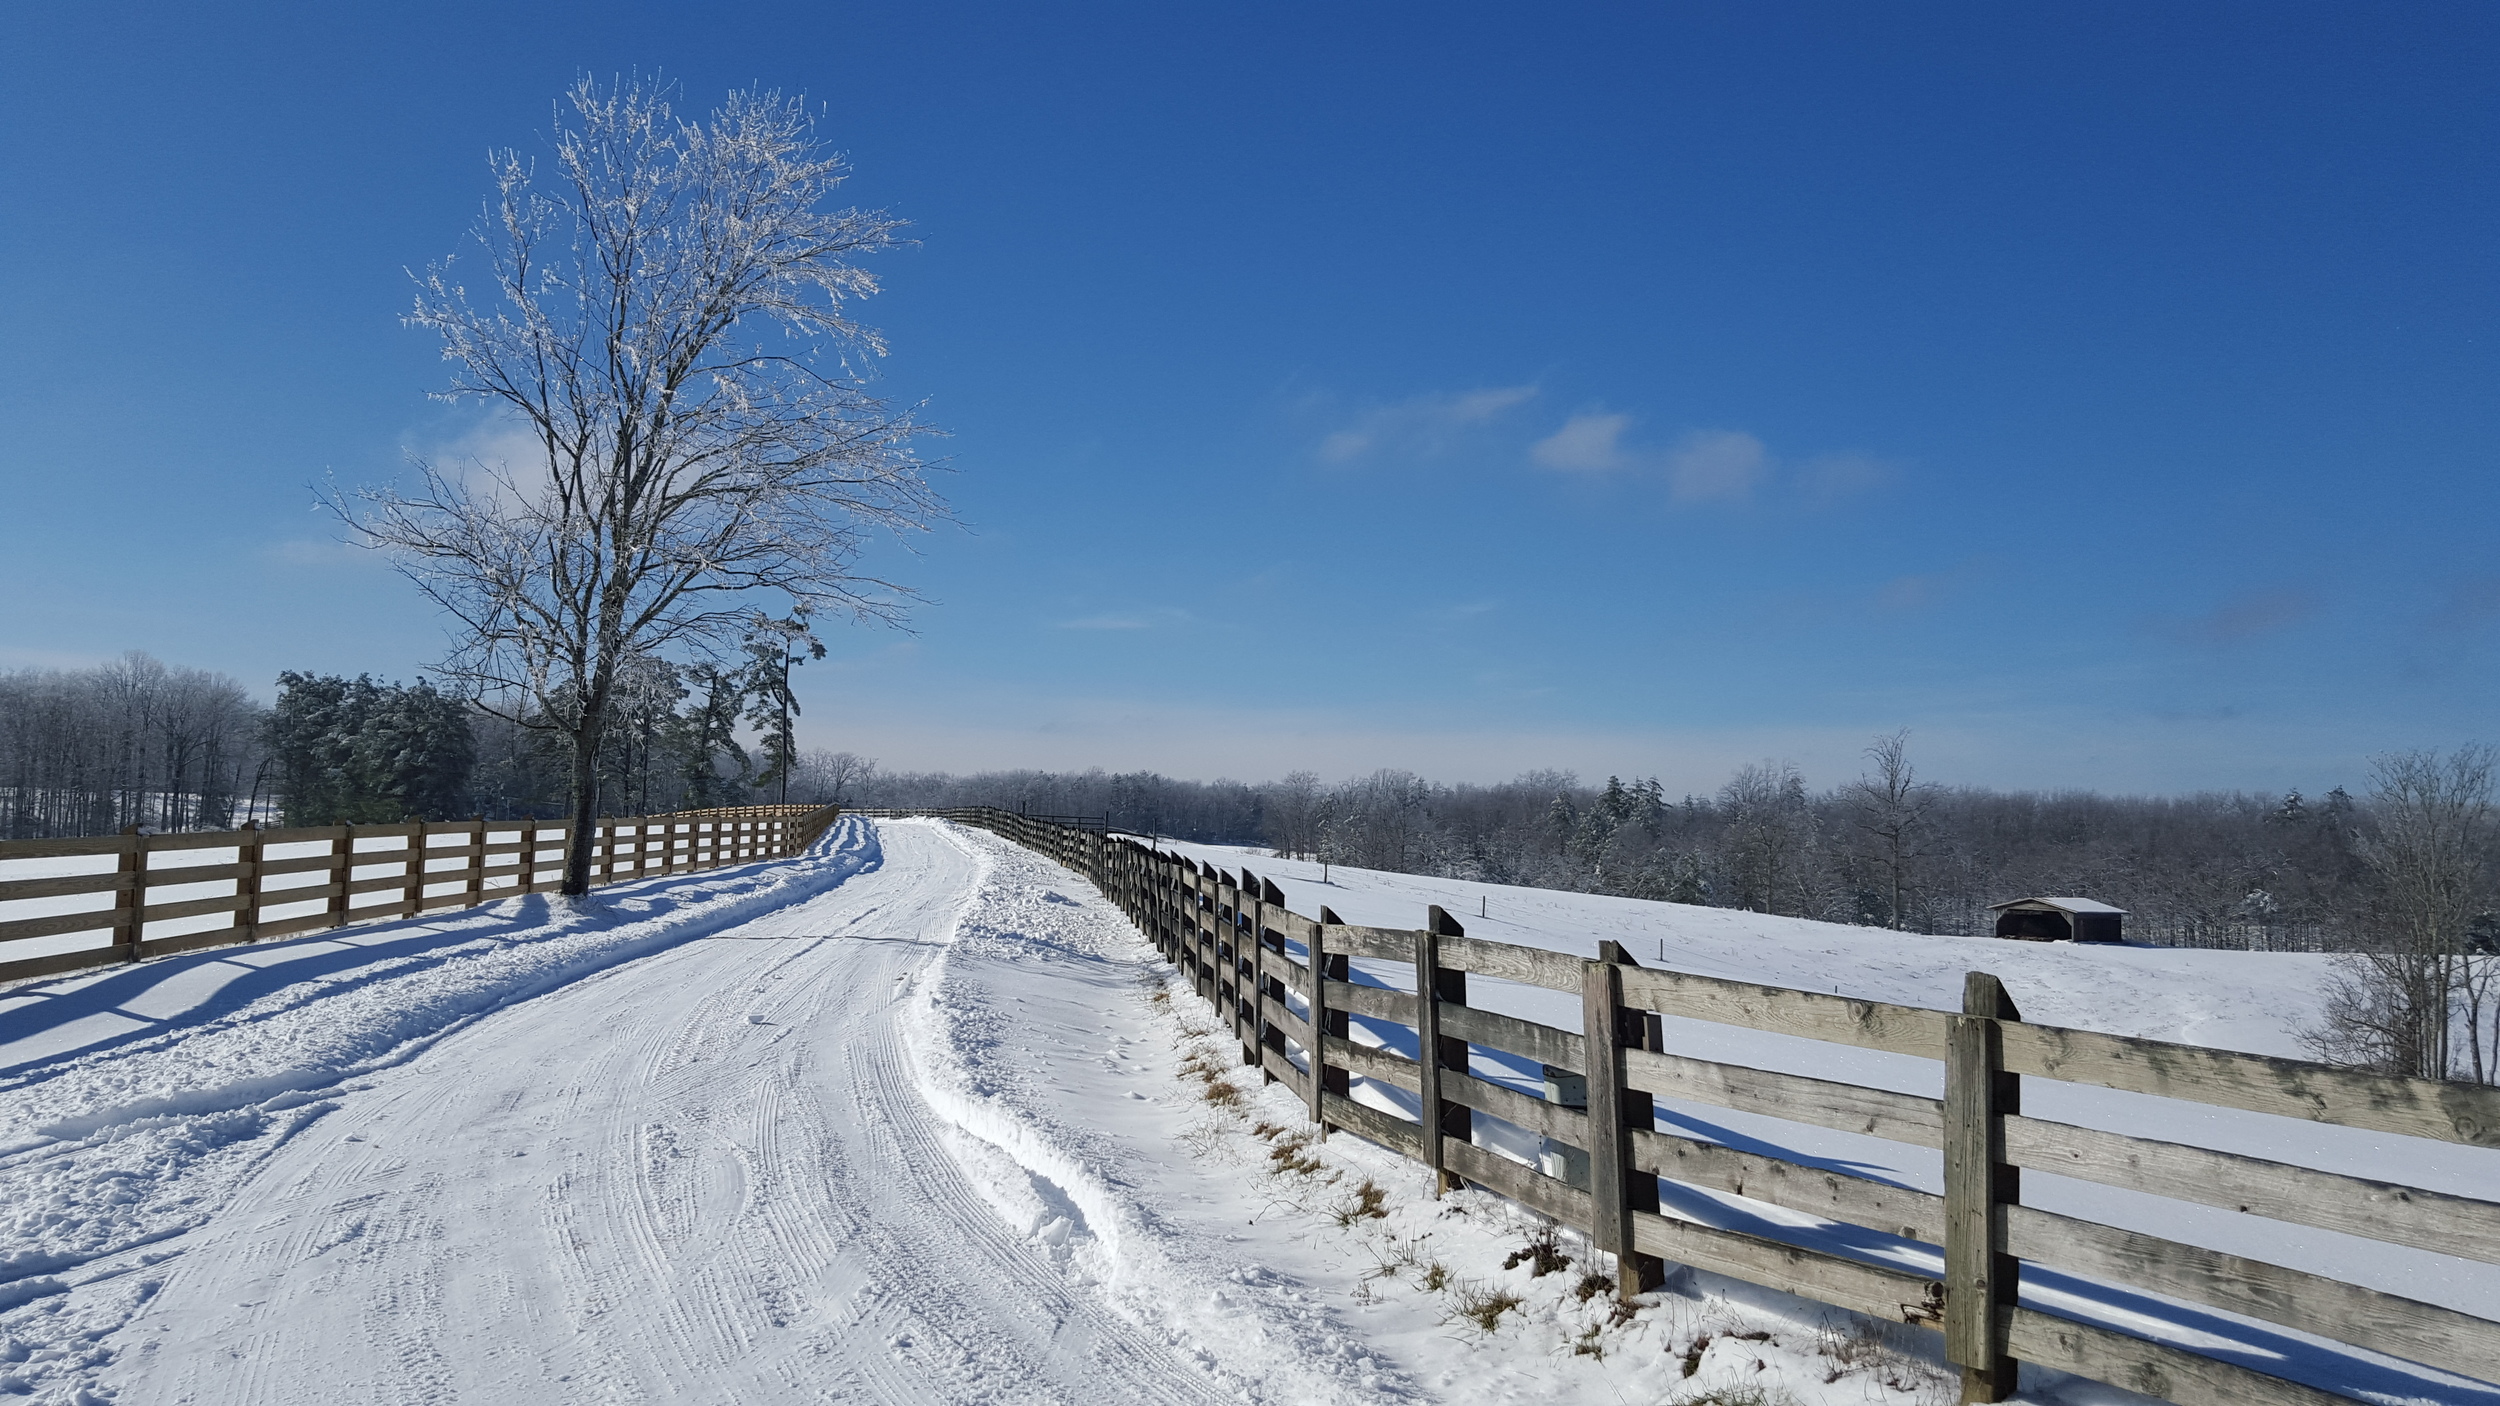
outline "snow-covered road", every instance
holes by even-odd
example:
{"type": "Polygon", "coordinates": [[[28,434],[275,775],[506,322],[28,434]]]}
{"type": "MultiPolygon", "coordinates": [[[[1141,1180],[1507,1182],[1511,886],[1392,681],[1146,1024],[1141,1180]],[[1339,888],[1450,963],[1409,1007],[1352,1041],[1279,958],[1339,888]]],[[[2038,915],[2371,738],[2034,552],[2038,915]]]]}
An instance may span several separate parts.
{"type": "Polygon", "coordinates": [[[172,1266],[107,1378],[126,1401],[203,1403],[630,1400],[931,1402],[1220,1399],[1207,1376],[1070,1281],[1044,1244],[1012,1232],[947,1155],[899,1040],[912,978],[941,952],[980,872],[966,844],[931,826],[884,826],[884,863],[811,900],[607,971],[484,1018],[391,1072],[276,1153],[172,1266]]]}

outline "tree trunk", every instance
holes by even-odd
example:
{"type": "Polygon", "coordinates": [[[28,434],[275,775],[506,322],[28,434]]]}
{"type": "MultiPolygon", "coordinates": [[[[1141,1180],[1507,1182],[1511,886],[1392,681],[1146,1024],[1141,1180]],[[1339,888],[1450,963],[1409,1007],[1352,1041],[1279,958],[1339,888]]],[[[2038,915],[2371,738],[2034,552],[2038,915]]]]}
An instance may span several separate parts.
{"type": "Polygon", "coordinates": [[[598,789],[597,758],[599,738],[595,722],[585,717],[583,731],[574,737],[572,827],[567,837],[566,856],[561,892],[569,897],[587,894],[597,822],[598,789]]]}

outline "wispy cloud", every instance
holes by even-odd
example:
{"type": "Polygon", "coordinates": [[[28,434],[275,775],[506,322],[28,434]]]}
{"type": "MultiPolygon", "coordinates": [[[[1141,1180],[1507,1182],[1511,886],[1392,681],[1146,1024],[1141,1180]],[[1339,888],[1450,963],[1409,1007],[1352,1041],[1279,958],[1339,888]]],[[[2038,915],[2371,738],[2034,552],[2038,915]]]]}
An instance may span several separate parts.
{"type": "Polygon", "coordinates": [[[1775,462],[1760,438],[1739,430],[1694,430],[1665,449],[1643,448],[1624,442],[1635,421],[1629,414],[1591,409],[1571,416],[1558,430],[1530,446],[1529,459],[1540,467],[1561,472],[1592,475],[1621,473],[1664,478],[1673,502],[1691,504],[1748,501],[1771,475],[1775,462]]]}
{"type": "Polygon", "coordinates": [[[1481,388],[1459,393],[1427,395],[1369,409],[1322,437],[1315,454],[1326,463],[1345,464],[1368,458],[1431,458],[1446,452],[1467,432],[1492,424],[1505,412],[1533,399],[1539,391],[1532,385],[1481,388]]]}
{"type": "Polygon", "coordinates": [[[1896,475],[1895,467],[1886,461],[1853,451],[1815,456],[1798,467],[1795,477],[1797,493],[1811,508],[1829,508],[1890,485],[1896,475]]]}
{"type": "Polygon", "coordinates": [[[1665,457],[1671,498],[1679,503],[1740,502],[1749,499],[1771,470],[1771,459],[1761,440],[1741,431],[1696,431],[1685,436],[1665,457]]]}
{"type": "Polygon", "coordinates": [[[2277,588],[2248,593],[2227,602],[2207,613],[2170,626],[2167,632],[2184,642],[2216,647],[2231,645],[2288,628],[2317,614],[2322,605],[2312,592],[2296,588],[2277,588]]]}
{"type": "Polygon", "coordinates": [[[425,464],[472,493],[498,499],[533,496],[548,483],[549,469],[545,448],[519,416],[500,412],[473,413],[474,417],[447,435],[439,433],[422,438],[410,437],[403,441],[403,451],[410,460],[425,464]]]}
{"type": "Polygon", "coordinates": [[[1630,462],[1621,445],[1621,437],[1631,423],[1630,415],[1609,413],[1583,413],[1572,416],[1558,431],[1530,446],[1531,460],[1544,467],[1571,472],[1606,472],[1625,467],[1630,462]]]}

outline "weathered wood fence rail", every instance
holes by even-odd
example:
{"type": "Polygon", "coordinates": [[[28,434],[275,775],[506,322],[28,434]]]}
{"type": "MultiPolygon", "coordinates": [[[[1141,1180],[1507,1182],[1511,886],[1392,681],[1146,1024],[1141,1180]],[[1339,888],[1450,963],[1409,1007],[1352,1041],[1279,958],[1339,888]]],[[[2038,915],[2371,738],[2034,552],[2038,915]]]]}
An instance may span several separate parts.
{"type": "Polygon", "coordinates": [[[2500,1323],[2299,1270],[2024,1206],[2019,1175],[2026,1168],[2488,1263],[2500,1263],[2500,1204],[2024,1115],[2020,1079],[2057,1080],[2425,1139],[2500,1149],[2500,1089],[2363,1075],[2317,1064],[2026,1023],[1995,977],[1971,972],[1958,1014],[1642,968],[1610,942],[1597,960],[1475,939],[1437,906],[1419,930],[1381,929],[1288,912],[1275,885],[1119,837],[983,808],[858,814],[933,815],[989,829],[1082,873],[1124,910],[1230,1025],[1248,1063],[1301,1096],[1314,1123],[1351,1132],[1429,1165],[1445,1188],[1473,1182],[1584,1231],[1616,1259],[1621,1293],[1656,1285],[1670,1260],[1887,1319],[1939,1327],[1968,1401],[2002,1400],[2023,1360],[2194,1406],[2287,1406],[2353,1399],[2234,1363],[2022,1305],[2016,1297],[2026,1263],[2070,1271],[2476,1378],[2500,1382],[2500,1323]],[[1686,1099],[1940,1151],[1943,1196],[1657,1131],[1652,1097],[1686,1099]],[[1943,1061],[1942,1099],[1670,1054],[1660,1047],[1659,1014],[1943,1061]],[[1658,1214],[1659,1177],[1942,1247],[1943,1279],[1658,1214]],[[1574,995],[1597,1039],[1469,1005],[1470,973],[1574,995]],[[1556,1178],[1471,1142],[1476,1111],[1586,1153],[1587,1173],[1556,1178]],[[1585,1075],[1585,1105],[1528,1095],[1472,1075],[1469,1045],[1523,1056],[1554,1073],[1585,1075]],[[1415,1030],[1419,1060],[1351,1040],[1349,1014],[1394,1022],[1415,1030]],[[1412,1092],[1425,1116],[1413,1122],[1350,1098],[1353,1075],[1412,1092]],[[1350,960],[1412,966],[1411,992],[1354,983],[1350,960]]]}
{"type": "MultiPolygon", "coordinates": [[[[0,920],[0,980],[48,975],[207,947],[277,938],[359,922],[456,909],[554,888],[561,882],[569,822],[480,820],[163,834],[128,833],[97,838],[0,842],[0,876],[17,860],[92,861],[94,872],[0,880],[0,914],[33,900],[84,902],[76,910],[0,920]],[[7,960],[8,951],[41,939],[81,943],[72,949],[7,960]],[[151,938],[148,928],[225,915],[223,925],[151,938]],[[234,850],[232,862],[191,863],[195,851],[234,850]]],[[[792,856],[804,851],[838,816],[833,807],[761,806],[600,821],[594,841],[592,880],[597,885],[792,856]]]]}

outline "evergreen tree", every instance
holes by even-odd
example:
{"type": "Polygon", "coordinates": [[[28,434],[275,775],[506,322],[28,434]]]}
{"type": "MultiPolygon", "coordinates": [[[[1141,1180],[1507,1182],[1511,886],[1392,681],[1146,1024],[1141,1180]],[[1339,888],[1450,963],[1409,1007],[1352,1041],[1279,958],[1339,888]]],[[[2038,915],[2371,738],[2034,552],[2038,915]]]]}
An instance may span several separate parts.
{"type": "Polygon", "coordinates": [[[790,776],[798,761],[793,723],[802,711],[791,689],[790,670],[811,658],[823,659],[827,648],[813,635],[804,605],[785,620],[772,620],[759,617],[744,644],[749,660],[745,672],[745,689],[748,702],[747,721],[763,734],[759,746],[766,766],[752,781],[756,789],[777,788],[779,801],[786,803],[790,776]]]}
{"type": "Polygon", "coordinates": [[[353,680],[291,671],[280,675],[280,698],[268,721],[266,735],[287,824],[391,823],[406,819],[447,819],[466,810],[475,746],[465,705],[427,685],[378,684],[367,674],[353,680]]]}
{"type": "Polygon", "coordinates": [[[744,798],[752,775],[752,762],[734,732],[746,697],[745,671],[724,669],[712,664],[697,664],[686,669],[686,678],[699,700],[677,726],[677,738],[681,777],[685,784],[683,805],[689,809],[716,808],[744,798]],[[722,768],[724,758],[734,771],[726,775],[722,768]]]}

